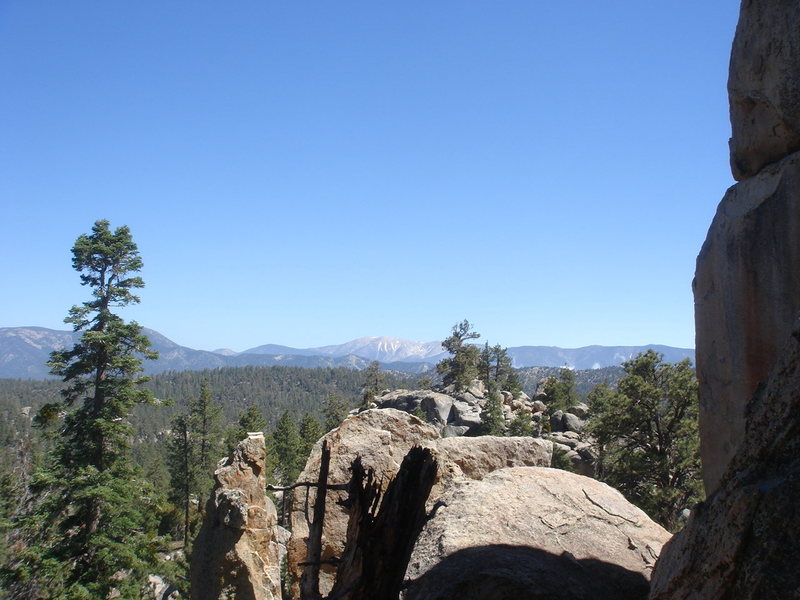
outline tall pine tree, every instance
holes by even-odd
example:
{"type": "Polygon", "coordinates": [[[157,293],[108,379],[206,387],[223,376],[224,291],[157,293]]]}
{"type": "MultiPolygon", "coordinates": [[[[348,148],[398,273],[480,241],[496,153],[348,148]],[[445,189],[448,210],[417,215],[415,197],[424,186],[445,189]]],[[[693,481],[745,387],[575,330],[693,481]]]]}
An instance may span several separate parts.
{"type": "Polygon", "coordinates": [[[188,541],[190,531],[191,511],[191,495],[196,492],[199,472],[195,458],[195,445],[192,440],[189,420],[186,415],[178,415],[172,421],[170,435],[167,442],[167,463],[170,474],[170,500],[181,509],[183,520],[181,536],[185,545],[188,541]]]}
{"type": "Polygon", "coordinates": [[[111,231],[107,220],[96,221],[90,235],[80,235],[72,250],[72,265],[80,274],[81,283],[92,289],[92,299],[70,309],[66,322],[82,335],[73,348],[51,353],[51,372],[61,377],[66,385],[60,402],[43,406],[37,418],[40,424],[58,425],[59,439],[46,467],[34,484],[41,500],[26,521],[32,543],[22,551],[14,573],[17,596],[67,600],[104,598],[139,599],[146,575],[155,561],[152,541],[147,535],[148,502],[152,502],[152,495],[130,460],[130,441],[133,432],[129,419],[135,405],[154,401],[151,393],[139,386],[147,379],[140,376],[142,359],[157,357],[138,323],[127,323],[112,310],[140,302],[133,291],[145,285],[140,277],[132,275],[143,267],[138,251],[127,226],[111,231]]]}
{"type": "Polygon", "coordinates": [[[198,472],[197,488],[193,491],[199,495],[201,508],[206,496],[213,483],[213,473],[219,460],[223,455],[222,436],[222,409],[220,404],[213,396],[207,379],[203,379],[199,396],[189,400],[189,412],[188,423],[194,449],[195,465],[198,472]]]}
{"type": "Polygon", "coordinates": [[[464,390],[468,388],[474,379],[478,378],[479,374],[478,366],[480,359],[480,352],[477,346],[467,343],[470,340],[479,338],[480,334],[474,331],[467,319],[453,326],[451,335],[442,342],[442,347],[452,356],[442,359],[437,365],[437,372],[442,375],[444,386],[454,385],[456,391],[464,390]]]}

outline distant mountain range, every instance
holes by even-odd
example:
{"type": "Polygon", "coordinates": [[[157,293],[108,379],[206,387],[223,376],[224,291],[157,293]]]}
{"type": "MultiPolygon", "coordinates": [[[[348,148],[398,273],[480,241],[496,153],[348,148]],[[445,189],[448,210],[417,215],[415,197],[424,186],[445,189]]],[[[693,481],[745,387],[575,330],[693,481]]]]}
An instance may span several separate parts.
{"type": "MultiPolygon", "coordinates": [[[[408,372],[424,372],[430,370],[445,355],[439,342],[418,342],[386,337],[364,337],[343,344],[303,349],[271,344],[262,345],[240,352],[224,349],[213,351],[196,350],[176,344],[158,332],[145,328],[145,332],[160,355],[158,360],[145,362],[145,372],[152,374],[168,371],[199,370],[230,366],[263,366],[278,365],[308,367],[347,367],[362,369],[372,360],[379,360],[384,368],[408,372]]],[[[547,346],[523,346],[507,348],[515,367],[559,367],[566,366],[577,369],[594,369],[618,365],[650,347],[664,355],[666,361],[675,362],[688,358],[694,361],[694,350],[658,345],[643,346],[591,346],[569,349],[547,346]]],[[[44,364],[53,350],[71,346],[77,338],[72,332],[35,327],[0,328],[0,378],[42,379],[48,376],[48,369],[44,364]]]]}

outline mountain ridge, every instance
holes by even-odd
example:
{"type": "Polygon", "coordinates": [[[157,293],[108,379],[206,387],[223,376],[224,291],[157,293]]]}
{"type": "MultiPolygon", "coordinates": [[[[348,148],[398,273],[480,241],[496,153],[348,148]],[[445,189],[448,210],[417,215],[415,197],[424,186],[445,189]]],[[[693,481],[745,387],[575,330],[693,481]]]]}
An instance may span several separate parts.
{"type": "MultiPolygon", "coordinates": [[[[377,360],[387,369],[416,373],[428,371],[446,354],[441,347],[441,342],[419,342],[383,336],[362,337],[337,345],[330,345],[313,348],[293,348],[288,346],[269,344],[254,347],[241,352],[224,349],[217,351],[198,350],[179,345],[155,330],[143,328],[161,357],[156,361],[145,361],[145,373],[153,374],[169,371],[198,370],[231,366],[265,366],[278,365],[308,367],[348,367],[362,370],[370,361],[377,360]]],[[[577,348],[563,348],[552,346],[520,346],[508,348],[508,353],[517,368],[536,366],[587,369],[616,366],[648,348],[661,352],[667,362],[676,362],[686,358],[694,361],[694,350],[653,344],[641,346],[606,346],[594,345],[577,348]]],[[[0,328],[0,378],[42,379],[48,376],[48,370],[44,363],[48,360],[50,351],[71,345],[78,338],[74,332],[34,326],[0,328]]]]}

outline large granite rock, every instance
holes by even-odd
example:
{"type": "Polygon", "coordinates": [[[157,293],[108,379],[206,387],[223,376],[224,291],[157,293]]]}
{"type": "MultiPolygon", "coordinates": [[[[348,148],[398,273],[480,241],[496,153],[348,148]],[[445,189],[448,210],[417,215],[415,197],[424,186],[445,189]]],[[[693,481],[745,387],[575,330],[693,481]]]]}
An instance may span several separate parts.
{"type": "Polygon", "coordinates": [[[800,341],[799,327],[767,383],[748,404],[745,435],[739,449],[720,483],[718,490],[694,510],[685,528],[666,545],[654,573],[651,596],[653,600],[705,600],[711,598],[724,598],[728,600],[756,600],[778,598],[797,598],[800,593],[800,571],[797,567],[800,518],[797,501],[800,496],[800,341]]]}
{"type": "Polygon", "coordinates": [[[419,536],[406,573],[409,582],[404,600],[438,599],[443,600],[560,599],[642,599],[647,597],[650,572],[669,533],[624,499],[619,492],[598,481],[556,469],[529,467],[499,469],[478,480],[456,480],[441,497],[442,504],[419,536]]]}
{"type": "MultiPolygon", "coordinates": [[[[364,465],[375,472],[376,479],[386,486],[397,473],[405,455],[415,445],[431,448],[439,466],[436,480],[428,502],[429,506],[435,503],[451,481],[459,478],[480,479],[491,472],[505,467],[530,465],[549,466],[552,454],[552,442],[531,438],[477,437],[441,438],[436,427],[405,412],[393,409],[373,409],[348,418],[341,425],[324,436],[314,447],[299,481],[317,481],[323,439],[327,440],[331,450],[330,470],[328,480],[330,484],[346,484],[350,479],[350,466],[355,456],[360,456],[364,465]]],[[[306,491],[298,491],[294,496],[291,515],[292,527],[292,538],[288,546],[288,563],[298,582],[303,570],[297,565],[306,559],[306,543],[310,510],[316,497],[315,490],[311,489],[306,497],[306,491]]],[[[340,557],[343,553],[349,515],[348,509],[336,503],[346,498],[346,491],[328,491],[326,515],[323,530],[322,560],[340,557]]],[[[320,578],[321,590],[324,595],[331,589],[335,575],[335,568],[324,564],[320,578]]]]}
{"type": "Polygon", "coordinates": [[[732,134],[730,145],[733,177],[740,181],[756,174],[765,166],[800,150],[800,26],[800,4],[795,0],[744,0],[741,4],[740,15],[732,50],[728,85],[732,134]]]}
{"type": "Polygon", "coordinates": [[[800,313],[800,153],[796,153],[773,165],[766,167],[757,175],[730,188],[720,204],[698,259],[694,284],[700,409],[701,445],[704,479],[707,493],[715,489],[731,458],[743,440],[745,425],[745,405],[760,383],[765,381],[796,316],[800,313]]]}
{"type": "Polygon", "coordinates": [[[789,330],[800,309],[800,153],[800,26],[800,2],[796,0],[743,0],[732,50],[728,85],[732,128],[731,161],[734,177],[741,182],[729,189],[721,202],[698,259],[694,286],[696,311],[696,349],[700,404],[701,448],[706,492],[712,493],[743,440],[745,425],[744,408],[759,384],[766,379],[789,330]]]}
{"type": "Polygon", "coordinates": [[[452,410],[454,399],[448,395],[428,390],[407,390],[399,389],[380,395],[378,401],[381,408],[392,408],[411,413],[420,410],[425,414],[428,421],[441,425],[447,424],[452,410]]]}
{"type": "MultiPolygon", "coordinates": [[[[456,392],[453,385],[445,387],[440,393],[429,390],[403,390],[387,391],[376,398],[376,407],[381,408],[393,408],[424,417],[426,421],[437,426],[440,432],[447,435],[459,435],[475,436],[481,434],[483,428],[482,413],[487,401],[485,386],[481,380],[475,380],[467,390],[456,392]]],[[[520,412],[531,414],[544,409],[544,403],[532,401],[524,392],[513,393],[508,391],[501,391],[500,395],[505,421],[503,425],[505,429],[520,412]]]]}
{"type": "MultiPolygon", "coordinates": [[[[364,467],[374,470],[385,489],[390,477],[396,474],[406,454],[415,445],[428,446],[440,438],[437,428],[408,413],[393,409],[372,409],[347,418],[341,425],[324,436],[314,447],[303,471],[297,481],[317,481],[321,455],[322,441],[327,439],[331,454],[328,482],[334,485],[348,483],[351,475],[349,470],[354,457],[361,456],[364,467]]],[[[297,583],[301,580],[303,567],[297,565],[306,559],[306,540],[308,536],[308,524],[316,495],[315,488],[307,491],[298,489],[293,496],[291,519],[292,537],[287,547],[289,567],[297,583]]],[[[347,497],[346,491],[328,491],[323,532],[322,560],[329,560],[343,555],[349,513],[346,508],[338,504],[347,497]]],[[[332,587],[335,576],[335,569],[326,563],[320,574],[320,588],[323,595],[327,594],[332,587]]],[[[299,597],[299,589],[295,586],[292,596],[299,597]]]]}
{"type": "Polygon", "coordinates": [[[281,600],[279,549],[276,538],[277,528],[276,509],[265,493],[266,477],[264,470],[266,454],[264,435],[252,434],[239,444],[230,457],[221,461],[215,475],[216,485],[206,506],[206,514],[200,531],[195,541],[191,559],[191,596],[193,600],[281,600]]]}
{"type": "Polygon", "coordinates": [[[443,492],[454,481],[459,479],[480,480],[494,471],[508,467],[536,466],[549,467],[551,463],[553,448],[552,442],[541,438],[481,436],[473,438],[468,437],[444,438],[437,441],[432,448],[439,465],[437,481],[432,490],[428,505],[432,504],[439,500],[443,492]]]}
{"type": "Polygon", "coordinates": [[[665,547],[653,577],[651,599],[657,600],[800,598],[800,580],[796,534],[800,529],[800,513],[797,509],[800,478],[800,330],[794,322],[800,312],[800,32],[800,2],[796,0],[743,0],[732,54],[729,87],[732,120],[731,161],[735,177],[741,180],[724,197],[699,257],[695,285],[698,375],[700,382],[701,453],[708,499],[693,510],[686,527],[665,547]]]}

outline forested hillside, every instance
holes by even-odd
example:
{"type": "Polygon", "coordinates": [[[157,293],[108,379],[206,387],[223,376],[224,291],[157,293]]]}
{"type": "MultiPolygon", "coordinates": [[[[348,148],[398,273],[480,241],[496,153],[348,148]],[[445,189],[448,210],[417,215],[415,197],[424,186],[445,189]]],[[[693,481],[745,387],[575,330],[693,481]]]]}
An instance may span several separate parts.
{"type": "MultiPolygon", "coordinates": [[[[297,420],[308,412],[320,419],[323,404],[330,394],[338,395],[352,407],[360,400],[364,382],[364,372],[343,367],[310,369],[299,367],[272,366],[268,367],[229,367],[200,371],[170,372],[154,376],[145,386],[163,403],[158,406],[138,406],[134,412],[133,422],[138,442],[153,441],[168,428],[172,418],[185,409],[188,399],[199,395],[202,382],[207,379],[212,393],[221,406],[225,425],[232,425],[249,406],[256,405],[267,419],[267,430],[272,430],[283,412],[288,410],[297,420]]],[[[42,405],[58,399],[62,384],[59,380],[0,379],[0,465],[7,466],[15,459],[21,435],[30,431],[31,419],[42,405]]],[[[601,369],[575,371],[575,387],[579,395],[584,396],[597,384],[603,382],[615,384],[623,372],[619,366],[601,369]]],[[[522,389],[531,396],[535,393],[539,381],[547,377],[557,377],[561,369],[550,367],[529,367],[517,370],[522,389]]],[[[385,370],[385,386],[392,389],[416,387],[419,376],[385,370]]]]}
{"type": "MultiPolygon", "coordinates": [[[[170,372],[154,376],[145,386],[164,404],[157,406],[139,406],[134,413],[133,424],[139,437],[148,437],[167,428],[172,417],[184,408],[189,398],[198,396],[203,381],[207,380],[213,395],[221,404],[225,423],[233,423],[246,408],[253,404],[257,405],[266,417],[271,428],[283,411],[287,410],[298,419],[307,411],[318,416],[322,405],[329,394],[337,394],[352,405],[356,403],[364,383],[364,372],[343,367],[311,369],[295,367],[226,367],[218,369],[199,371],[170,372]]],[[[62,383],[57,380],[34,380],[0,379],[0,441],[6,449],[13,438],[14,432],[30,419],[43,404],[58,399],[62,383]]],[[[417,378],[389,370],[385,375],[386,386],[391,388],[412,386],[417,378]]]]}

